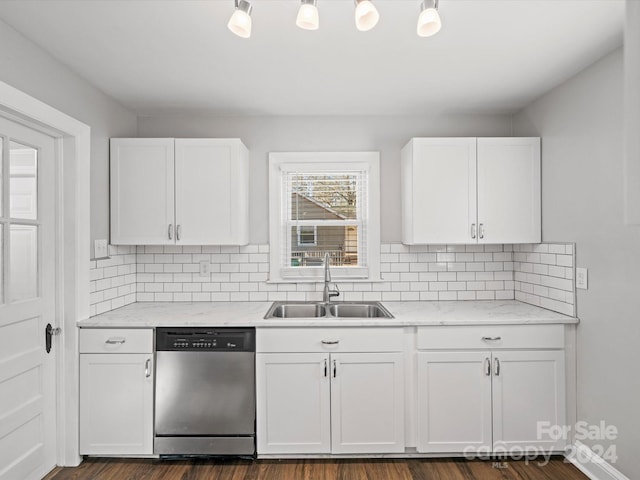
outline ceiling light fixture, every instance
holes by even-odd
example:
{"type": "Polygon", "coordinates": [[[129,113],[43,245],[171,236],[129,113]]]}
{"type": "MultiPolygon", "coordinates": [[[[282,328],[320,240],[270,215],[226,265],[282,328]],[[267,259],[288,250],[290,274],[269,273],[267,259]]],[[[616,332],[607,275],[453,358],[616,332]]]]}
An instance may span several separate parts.
{"type": "Polygon", "coordinates": [[[300,28],[308,30],[317,30],[319,27],[319,17],[317,5],[317,0],[301,0],[301,4],[297,15],[296,24],[300,28]]]}
{"type": "Polygon", "coordinates": [[[242,38],[249,38],[251,34],[252,24],[251,16],[252,6],[248,0],[235,0],[235,9],[227,25],[230,31],[242,38]]]}
{"type": "Polygon", "coordinates": [[[356,28],[361,31],[368,31],[375,27],[379,19],[379,14],[373,3],[369,0],[355,0],[356,7],[355,12],[355,18],[356,28]]]}
{"type": "Polygon", "coordinates": [[[422,0],[420,7],[420,12],[417,24],[417,35],[423,37],[428,37],[434,35],[440,31],[441,27],[441,20],[438,11],[438,0],[422,0]]]}

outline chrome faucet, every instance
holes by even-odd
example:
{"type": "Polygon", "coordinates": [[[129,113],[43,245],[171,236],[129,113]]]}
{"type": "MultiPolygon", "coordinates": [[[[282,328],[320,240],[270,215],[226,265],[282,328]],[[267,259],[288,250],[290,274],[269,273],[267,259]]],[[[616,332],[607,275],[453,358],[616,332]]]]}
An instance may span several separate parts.
{"type": "Polygon", "coordinates": [[[326,253],[324,259],[324,268],[325,272],[323,296],[323,303],[329,303],[331,298],[332,297],[336,297],[340,295],[339,289],[335,283],[334,286],[334,290],[330,289],[331,276],[329,263],[330,259],[329,253],[326,253]]]}

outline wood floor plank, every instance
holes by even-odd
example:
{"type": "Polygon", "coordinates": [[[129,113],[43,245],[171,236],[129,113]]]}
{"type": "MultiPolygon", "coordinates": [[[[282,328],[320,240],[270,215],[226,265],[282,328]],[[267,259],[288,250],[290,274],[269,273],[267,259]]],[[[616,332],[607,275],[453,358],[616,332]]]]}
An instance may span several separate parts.
{"type": "Polygon", "coordinates": [[[501,461],[454,459],[387,459],[283,460],[207,459],[195,459],[179,460],[88,458],[77,468],[56,468],[44,480],[589,480],[580,471],[560,457],[556,457],[544,465],[538,461],[501,461]]]}

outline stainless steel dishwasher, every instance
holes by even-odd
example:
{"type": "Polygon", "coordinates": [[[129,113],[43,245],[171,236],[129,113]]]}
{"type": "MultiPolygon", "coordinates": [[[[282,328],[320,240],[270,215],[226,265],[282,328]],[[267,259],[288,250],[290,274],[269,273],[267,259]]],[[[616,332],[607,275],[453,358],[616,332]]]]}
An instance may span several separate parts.
{"type": "Polygon", "coordinates": [[[227,455],[250,456],[255,454],[255,329],[251,328],[156,328],[155,434],[154,453],[169,456],[212,455],[227,455]]]}

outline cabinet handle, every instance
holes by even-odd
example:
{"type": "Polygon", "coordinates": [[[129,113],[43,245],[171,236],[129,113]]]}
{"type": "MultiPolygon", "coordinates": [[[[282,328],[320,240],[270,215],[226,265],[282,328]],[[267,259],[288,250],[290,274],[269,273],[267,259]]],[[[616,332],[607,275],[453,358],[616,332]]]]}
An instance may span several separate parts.
{"type": "Polygon", "coordinates": [[[472,239],[476,239],[476,225],[474,222],[471,226],[471,237],[472,239]]]}
{"type": "Polygon", "coordinates": [[[328,364],[327,359],[324,359],[324,377],[327,377],[328,375],[328,364]]]}
{"type": "Polygon", "coordinates": [[[125,343],[127,341],[124,339],[120,339],[110,338],[105,341],[106,344],[113,345],[121,345],[125,343]]]}
{"type": "Polygon", "coordinates": [[[172,240],[173,238],[173,224],[169,224],[168,227],[168,236],[169,240],[172,240]]]}
{"type": "Polygon", "coordinates": [[[500,375],[500,362],[497,356],[495,359],[495,375],[498,376],[500,375]]]}
{"type": "Polygon", "coordinates": [[[176,240],[178,240],[178,242],[181,238],[181,225],[177,225],[176,230],[176,240]]]}
{"type": "Polygon", "coordinates": [[[501,336],[497,336],[491,337],[483,336],[482,339],[484,341],[497,341],[501,340],[501,336]]]}
{"type": "Polygon", "coordinates": [[[484,229],[484,225],[485,224],[481,223],[479,225],[479,237],[480,239],[484,239],[484,235],[485,233],[484,229]]]}
{"type": "Polygon", "coordinates": [[[326,340],[322,340],[321,343],[325,345],[335,345],[339,344],[340,340],[334,340],[330,341],[326,340]]]}
{"type": "Polygon", "coordinates": [[[336,378],[337,376],[337,361],[335,360],[333,360],[333,377],[336,378]]]}
{"type": "Polygon", "coordinates": [[[150,377],[151,373],[151,368],[150,370],[151,363],[151,359],[147,359],[145,363],[145,377],[148,378],[150,377]]]}
{"type": "Polygon", "coordinates": [[[491,364],[490,359],[491,358],[487,357],[485,359],[485,374],[486,376],[490,376],[491,374],[491,364]]]}

